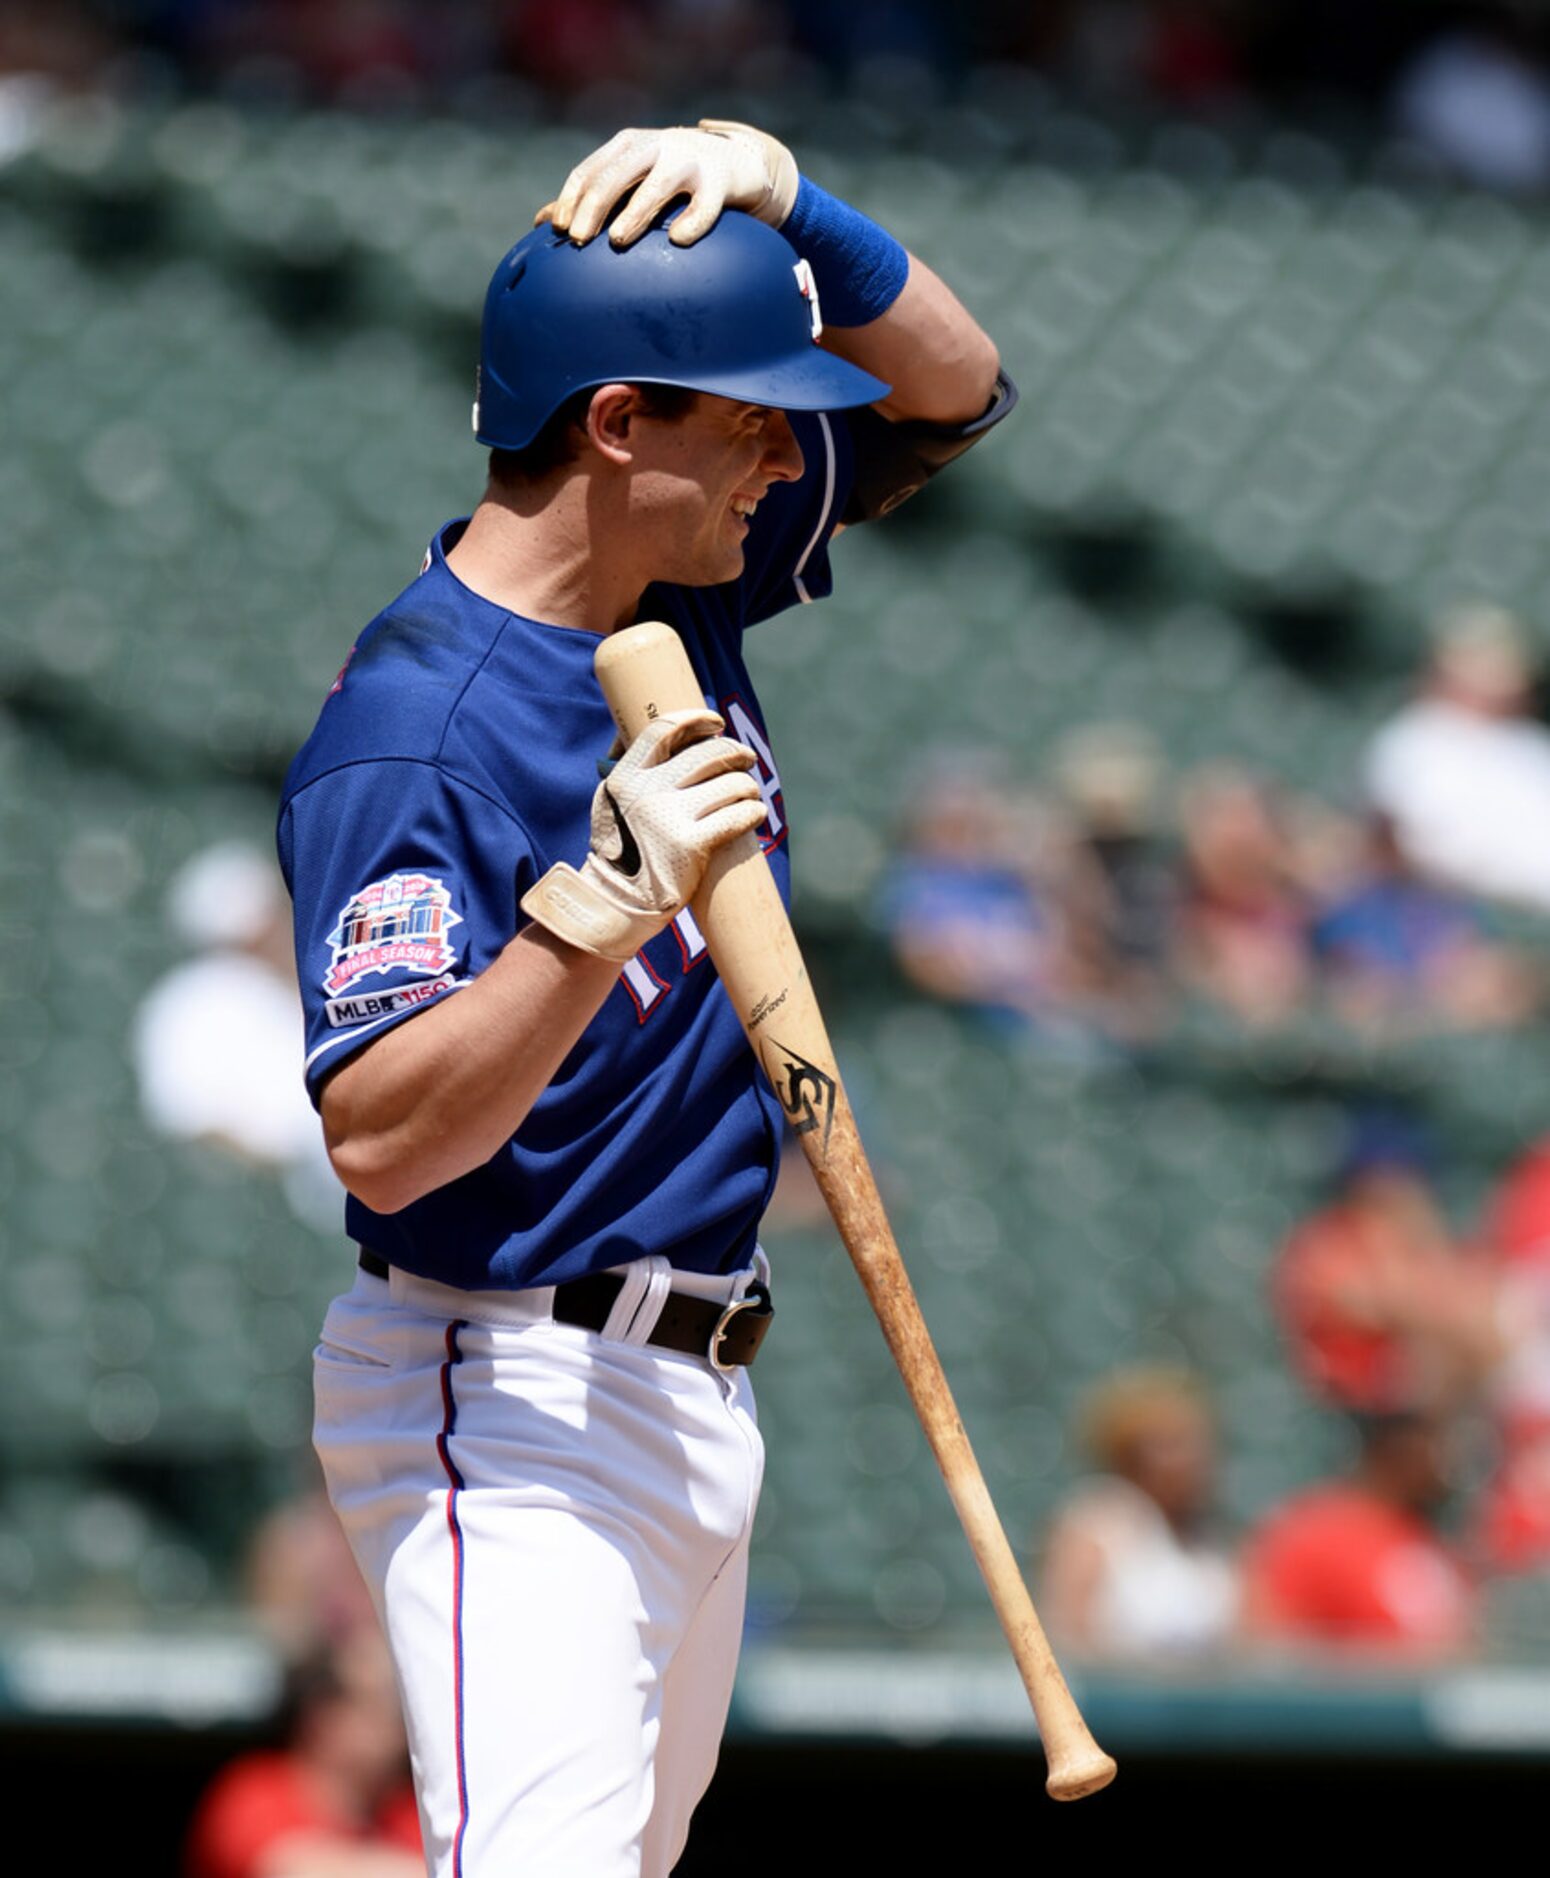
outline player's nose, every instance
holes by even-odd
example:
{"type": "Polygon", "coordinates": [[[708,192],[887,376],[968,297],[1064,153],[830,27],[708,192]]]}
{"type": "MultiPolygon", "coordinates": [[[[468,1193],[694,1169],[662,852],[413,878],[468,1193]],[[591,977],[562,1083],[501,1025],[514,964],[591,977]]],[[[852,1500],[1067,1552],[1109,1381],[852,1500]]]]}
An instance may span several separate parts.
{"type": "Polygon", "coordinates": [[[765,427],[765,450],[759,467],[770,481],[799,479],[804,471],[804,456],[787,414],[779,410],[772,410],[769,423],[765,427]]]}

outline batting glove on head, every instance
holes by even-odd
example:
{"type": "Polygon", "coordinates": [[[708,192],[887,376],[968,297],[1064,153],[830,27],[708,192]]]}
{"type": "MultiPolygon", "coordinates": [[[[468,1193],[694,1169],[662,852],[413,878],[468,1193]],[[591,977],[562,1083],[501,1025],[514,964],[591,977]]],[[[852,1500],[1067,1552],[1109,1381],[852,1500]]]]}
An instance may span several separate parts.
{"type": "Polygon", "coordinates": [[[724,721],[712,711],[700,709],[666,713],[651,722],[632,742],[593,796],[589,853],[579,870],[558,862],[522,897],[522,911],[567,943],[592,954],[625,963],[687,904],[699,885],[710,855],[727,843],[757,829],[765,819],[765,807],[752,771],[756,757],[744,746],[720,734],[724,721]]]}
{"type": "Polygon", "coordinates": [[[633,189],[631,200],[609,227],[610,242],[623,248],[640,237],[675,198],[688,197],[687,205],[668,227],[669,239],[678,246],[689,246],[711,230],[724,207],[736,208],[778,229],[789,218],[800,181],[795,159],[783,143],[751,126],[727,120],[701,120],[696,128],[624,129],[578,164],[569,175],[558,198],[539,211],[534,224],[546,221],[581,245],[603,230],[614,207],[633,189]]]}

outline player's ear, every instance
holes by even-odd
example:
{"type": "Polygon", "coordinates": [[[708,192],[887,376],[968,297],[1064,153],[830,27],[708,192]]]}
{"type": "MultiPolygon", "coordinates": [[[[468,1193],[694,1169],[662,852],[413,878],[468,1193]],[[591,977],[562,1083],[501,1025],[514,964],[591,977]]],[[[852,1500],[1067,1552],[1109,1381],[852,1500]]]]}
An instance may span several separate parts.
{"type": "Polygon", "coordinates": [[[634,452],[634,424],[641,412],[641,402],[637,388],[624,384],[606,384],[594,392],[586,414],[586,427],[589,443],[608,460],[625,466],[631,463],[634,452]]]}

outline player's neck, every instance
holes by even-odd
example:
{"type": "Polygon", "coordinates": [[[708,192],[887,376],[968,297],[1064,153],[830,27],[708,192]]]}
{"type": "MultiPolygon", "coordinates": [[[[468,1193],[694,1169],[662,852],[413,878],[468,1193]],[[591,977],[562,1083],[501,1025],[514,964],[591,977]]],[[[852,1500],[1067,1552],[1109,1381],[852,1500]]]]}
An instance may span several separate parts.
{"type": "Polygon", "coordinates": [[[636,570],[623,519],[600,514],[595,489],[589,501],[588,485],[580,479],[563,485],[541,503],[530,506],[487,492],[457,543],[447,554],[447,566],[466,587],[493,604],[530,619],[605,635],[632,620],[647,579],[636,570]]]}

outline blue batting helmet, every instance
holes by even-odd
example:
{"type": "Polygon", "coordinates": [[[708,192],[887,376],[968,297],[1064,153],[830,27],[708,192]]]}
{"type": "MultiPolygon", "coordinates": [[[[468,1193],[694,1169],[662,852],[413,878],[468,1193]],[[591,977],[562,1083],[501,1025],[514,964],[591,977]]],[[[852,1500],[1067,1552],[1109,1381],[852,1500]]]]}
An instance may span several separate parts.
{"type": "Polygon", "coordinates": [[[780,233],[738,211],[725,211],[708,234],[690,246],[676,247],[660,225],[624,249],[615,249],[603,235],[580,247],[545,224],[533,229],[506,255],[494,274],[486,296],[474,428],[479,443],[508,451],[523,448],[574,393],[611,382],[669,385],[787,410],[838,409],[872,403],[888,395],[889,385],[817,346],[820,318],[810,270],[780,233]]]}

